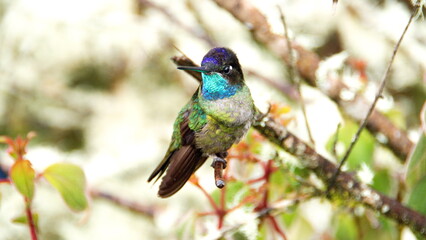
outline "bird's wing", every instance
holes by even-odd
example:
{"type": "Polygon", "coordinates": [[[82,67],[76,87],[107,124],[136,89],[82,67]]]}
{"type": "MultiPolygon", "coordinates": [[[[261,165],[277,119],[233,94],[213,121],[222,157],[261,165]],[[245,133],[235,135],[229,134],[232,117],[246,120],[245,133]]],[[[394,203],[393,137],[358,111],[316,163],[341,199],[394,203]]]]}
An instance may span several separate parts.
{"type": "Polygon", "coordinates": [[[203,156],[202,151],[196,147],[195,140],[195,132],[199,131],[206,123],[204,113],[198,105],[197,96],[199,91],[196,91],[191,100],[182,110],[175,122],[175,130],[172,137],[172,141],[166,155],[162,161],[152,173],[147,182],[158,176],[157,180],[166,172],[160,185],[159,196],[162,197],[169,197],[178,191],[187,181],[194,172],[203,164],[207,157],[203,156]]]}

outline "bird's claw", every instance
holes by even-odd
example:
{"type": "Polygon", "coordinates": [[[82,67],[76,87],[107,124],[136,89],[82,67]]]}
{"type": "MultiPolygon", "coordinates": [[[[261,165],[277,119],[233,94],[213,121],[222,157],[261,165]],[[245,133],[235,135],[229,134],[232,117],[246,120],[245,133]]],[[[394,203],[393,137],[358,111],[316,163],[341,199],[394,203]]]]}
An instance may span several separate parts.
{"type": "Polygon", "coordinates": [[[222,188],[226,185],[224,180],[223,179],[219,179],[215,181],[215,183],[216,187],[221,189],[222,188]]]}
{"type": "Polygon", "coordinates": [[[227,161],[224,159],[216,156],[216,157],[213,158],[213,163],[212,161],[211,167],[215,168],[216,167],[216,163],[221,163],[222,165],[222,169],[225,169],[227,166],[227,161]]]}
{"type": "Polygon", "coordinates": [[[214,156],[216,157],[213,157],[213,161],[211,165],[214,169],[215,185],[219,188],[223,188],[225,185],[226,184],[222,173],[223,169],[225,169],[227,165],[227,163],[225,159],[218,156],[214,156]]]}

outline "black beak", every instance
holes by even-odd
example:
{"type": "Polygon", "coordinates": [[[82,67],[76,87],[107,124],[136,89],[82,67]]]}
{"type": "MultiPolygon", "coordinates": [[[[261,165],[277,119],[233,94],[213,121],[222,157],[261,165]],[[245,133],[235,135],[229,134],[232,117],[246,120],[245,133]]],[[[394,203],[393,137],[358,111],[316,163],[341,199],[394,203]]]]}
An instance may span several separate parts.
{"type": "Polygon", "coordinates": [[[194,71],[204,73],[212,72],[211,71],[202,66],[200,67],[184,66],[178,66],[177,69],[182,70],[194,71]]]}

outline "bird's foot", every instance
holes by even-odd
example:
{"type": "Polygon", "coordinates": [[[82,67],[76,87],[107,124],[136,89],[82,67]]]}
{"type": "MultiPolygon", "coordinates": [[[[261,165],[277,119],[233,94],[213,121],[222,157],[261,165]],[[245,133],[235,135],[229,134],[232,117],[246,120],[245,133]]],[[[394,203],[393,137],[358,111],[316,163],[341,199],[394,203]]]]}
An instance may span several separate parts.
{"type": "Polygon", "coordinates": [[[223,188],[226,184],[224,179],[223,178],[222,170],[226,168],[227,163],[225,159],[221,158],[222,157],[215,156],[213,159],[212,165],[211,165],[214,169],[215,185],[219,188],[223,188]]]}
{"type": "Polygon", "coordinates": [[[228,152],[224,151],[226,152],[217,153],[216,156],[220,158],[224,159],[228,156],[228,152]]]}
{"type": "Polygon", "coordinates": [[[225,169],[227,166],[227,162],[224,158],[217,156],[216,155],[213,159],[211,166],[211,167],[215,168],[219,163],[222,167],[222,169],[225,169]]]}

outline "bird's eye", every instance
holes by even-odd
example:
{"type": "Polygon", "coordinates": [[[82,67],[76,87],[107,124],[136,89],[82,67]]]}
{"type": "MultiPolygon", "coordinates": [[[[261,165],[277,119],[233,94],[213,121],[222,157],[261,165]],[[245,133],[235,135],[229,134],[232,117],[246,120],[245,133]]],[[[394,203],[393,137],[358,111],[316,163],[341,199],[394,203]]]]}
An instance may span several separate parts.
{"type": "Polygon", "coordinates": [[[229,74],[231,72],[232,68],[232,66],[231,65],[227,65],[223,68],[223,72],[226,74],[229,74]]]}

